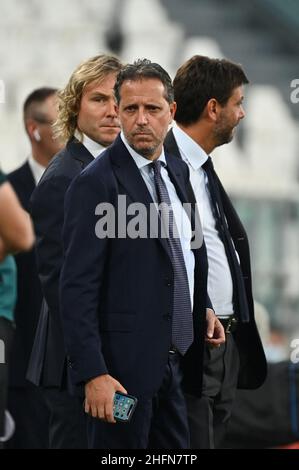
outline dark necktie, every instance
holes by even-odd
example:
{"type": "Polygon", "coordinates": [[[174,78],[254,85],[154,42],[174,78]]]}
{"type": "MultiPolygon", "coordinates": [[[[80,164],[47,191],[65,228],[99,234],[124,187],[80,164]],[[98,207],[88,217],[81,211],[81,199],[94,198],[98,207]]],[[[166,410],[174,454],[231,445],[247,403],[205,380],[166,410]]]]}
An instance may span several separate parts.
{"type": "Polygon", "coordinates": [[[159,210],[162,224],[164,224],[164,229],[168,235],[167,239],[172,257],[172,262],[174,274],[174,290],[173,307],[172,330],[172,344],[183,356],[193,342],[193,317],[191,307],[190,293],[186,268],[182,249],[175,222],[170,199],[166,186],[161,176],[161,161],[155,161],[152,165],[154,172],[154,178],[157,194],[159,201],[159,210]]]}
{"type": "Polygon", "coordinates": [[[226,221],[216,176],[213,164],[210,156],[207,161],[201,166],[206,172],[208,180],[212,208],[216,223],[216,228],[223,243],[228,261],[231,273],[233,284],[233,301],[235,314],[237,315],[242,322],[249,322],[249,314],[245,288],[241,269],[226,221]]]}

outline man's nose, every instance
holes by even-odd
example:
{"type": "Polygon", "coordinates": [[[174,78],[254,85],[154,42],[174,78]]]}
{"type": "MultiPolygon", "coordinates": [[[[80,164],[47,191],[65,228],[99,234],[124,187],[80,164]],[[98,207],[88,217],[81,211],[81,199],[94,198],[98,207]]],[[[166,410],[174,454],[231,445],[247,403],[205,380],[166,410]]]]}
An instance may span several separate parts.
{"type": "Polygon", "coordinates": [[[243,119],[244,118],[246,114],[244,108],[242,107],[241,106],[239,119],[243,119]]]}
{"type": "Polygon", "coordinates": [[[146,125],[148,123],[148,119],[147,114],[143,109],[139,109],[137,115],[137,124],[140,125],[146,125]]]}
{"type": "Polygon", "coordinates": [[[117,106],[115,101],[113,100],[115,99],[112,99],[108,101],[107,106],[107,115],[110,117],[117,117],[117,106]]]}

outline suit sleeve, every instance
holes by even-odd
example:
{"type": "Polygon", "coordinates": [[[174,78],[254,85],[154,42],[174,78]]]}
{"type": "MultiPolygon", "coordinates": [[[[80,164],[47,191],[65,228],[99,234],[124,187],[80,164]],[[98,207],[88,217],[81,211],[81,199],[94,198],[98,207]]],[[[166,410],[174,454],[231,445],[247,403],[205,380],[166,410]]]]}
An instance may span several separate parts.
{"type": "Polygon", "coordinates": [[[95,209],[99,202],[108,202],[107,193],[98,178],[94,184],[86,175],[82,174],[72,182],[65,200],[65,220],[63,233],[64,249],[64,262],[61,275],[60,292],[62,320],[72,382],[77,385],[90,379],[108,372],[102,352],[98,318],[98,311],[101,300],[101,290],[104,274],[104,268],[108,247],[108,240],[96,238],[95,228],[97,220],[95,209]]]}
{"type": "Polygon", "coordinates": [[[206,308],[210,308],[211,309],[215,312],[215,311],[209,296],[207,292],[207,299],[206,304],[207,304],[206,308]]]}
{"type": "MultiPolygon", "coordinates": [[[[71,180],[65,177],[60,177],[43,181],[36,187],[31,199],[31,212],[34,224],[36,235],[36,259],[38,272],[42,287],[44,297],[51,313],[49,314],[58,316],[59,312],[59,279],[62,263],[63,250],[62,249],[62,231],[64,216],[64,197],[71,180]]],[[[56,320],[60,322],[60,318],[56,320]]]]}

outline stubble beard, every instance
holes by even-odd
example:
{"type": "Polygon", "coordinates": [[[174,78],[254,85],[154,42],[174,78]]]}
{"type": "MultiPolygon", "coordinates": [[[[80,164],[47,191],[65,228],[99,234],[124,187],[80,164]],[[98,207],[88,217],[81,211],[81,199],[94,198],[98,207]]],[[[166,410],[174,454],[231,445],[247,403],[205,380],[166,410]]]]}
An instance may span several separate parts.
{"type": "Polygon", "coordinates": [[[151,159],[155,153],[157,147],[138,148],[136,146],[132,145],[130,146],[139,154],[144,157],[148,159],[151,159]]]}
{"type": "Polygon", "coordinates": [[[231,128],[225,128],[220,126],[214,130],[214,133],[215,147],[218,147],[222,145],[230,143],[233,139],[234,135],[234,131],[233,133],[235,127],[231,128]]]}
{"type": "MultiPolygon", "coordinates": [[[[137,153],[144,157],[148,159],[152,159],[150,158],[153,157],[159,145],[157,144],[152,143],[152,145],[148,144],[146,147],[141,144],[138,145],[134,144],[133,139],[131,138],[126,137],[129,144],[137,153]]],[[[147,145],[145,142],[144,145],[147,145]]]]}

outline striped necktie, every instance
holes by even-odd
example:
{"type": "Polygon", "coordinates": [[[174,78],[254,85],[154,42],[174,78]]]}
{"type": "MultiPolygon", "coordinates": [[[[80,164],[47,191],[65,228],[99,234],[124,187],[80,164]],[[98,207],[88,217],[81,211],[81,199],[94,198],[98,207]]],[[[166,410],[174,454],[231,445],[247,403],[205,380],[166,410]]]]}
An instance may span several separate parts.
{"type": "Polygon", "coordinates": [[[172,342],[174,347],[183,355],[187,352],[193,341],[193,317],[191,307],[190,293],[186,268],[182,248],[175,221],[170,199],[165,183],[162,178],[161,173],[161,167],[162,163],[156,160],[152,165],[154,173],[154,180],[159,201],[159,211],[162,224],[168,235],[168,242],[171,254],[174,276],[174,291],[173,306],[172,329],[172,342]]]}

